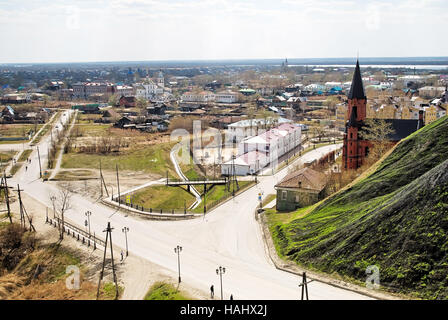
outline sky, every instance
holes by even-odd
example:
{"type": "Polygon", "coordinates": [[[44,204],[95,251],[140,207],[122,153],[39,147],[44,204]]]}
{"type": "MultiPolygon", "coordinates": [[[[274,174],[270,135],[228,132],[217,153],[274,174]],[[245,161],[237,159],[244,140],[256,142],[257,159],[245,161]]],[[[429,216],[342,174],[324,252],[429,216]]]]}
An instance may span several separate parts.
{"type": "Polygon", "coordinates": [[[354,57],[358,54],[365,57],[395,57],[448,56],[448,42],[446,37],[448,0],[389,0],[385,1],[355,0],[178,0],[111,0],[105,1],[69,0],[30,0],[10,1],[0,0],[0,63],[63,62],[179,60],[248,59],[321,58],[354,57]]]}

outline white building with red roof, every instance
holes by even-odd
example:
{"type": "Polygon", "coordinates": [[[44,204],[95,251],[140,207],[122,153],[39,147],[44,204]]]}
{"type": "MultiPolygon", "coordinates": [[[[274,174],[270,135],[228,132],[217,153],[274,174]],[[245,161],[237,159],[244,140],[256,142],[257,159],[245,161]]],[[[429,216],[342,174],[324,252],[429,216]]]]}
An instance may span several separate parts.
{"type": "Polygon", "coordinates": [[[284,123],[275,128],[262,133],[256,136],[249,137],[241,141],[238,145],[238,155],[234,160],[230,160],[221,165],[221,173],[224,175],[233,175],[233,166],[236,175],[247,175],[256,173],[271,163],[276,164],[279,158],[301,145],[301,125],[289,123],[284,123]]]}

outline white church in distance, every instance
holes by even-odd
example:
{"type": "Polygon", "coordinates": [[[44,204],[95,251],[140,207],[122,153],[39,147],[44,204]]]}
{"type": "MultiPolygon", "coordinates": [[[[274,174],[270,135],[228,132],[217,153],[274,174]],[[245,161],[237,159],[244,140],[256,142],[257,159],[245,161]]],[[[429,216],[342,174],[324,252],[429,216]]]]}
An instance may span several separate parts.
{"type": "Polygon", "coordinates": [[[135,90],[136,98],[143,98],[149,100],[156,99],[164,94],[165,88],[165,84],[164,77],[162,71],[160,71],[157,78],[154,80],[148,77],[147,77],[140,83],[134,84],[135,90]]]}

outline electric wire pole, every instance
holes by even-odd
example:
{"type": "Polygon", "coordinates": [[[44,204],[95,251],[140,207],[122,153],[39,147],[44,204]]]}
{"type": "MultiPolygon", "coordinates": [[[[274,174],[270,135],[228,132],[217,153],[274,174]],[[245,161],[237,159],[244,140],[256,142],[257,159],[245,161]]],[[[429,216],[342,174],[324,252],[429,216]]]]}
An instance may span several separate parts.
{"type": "Polygon", "coordinates": [[[42,169],[41,164],[40,153],[39,148],[37,145],[38,156],[39,166],[40,174],[40,178],[42,178],[42,169]]]}
{"type": "Polygon", "coordinates": [[[6,204],[7,210],[7,214],[10,222],[12,225],[12,218],[10,209],[9,196],[9,192],[7,182],[6,174],[4,172],[0,185],[0,190],[4,190],[4,196],[6,204]]]}
{"type": "Polygon", "coordinates": [[[32,223],[32,221],[28,214],[27,213],[22,201],[21,196],[21,190],[19,185],[17,185],[17,189],[19,201],[20,215],[21,224],[24,229],[26,229],[26,222],[25,218],[27,219],[30,227],[30,231],[34,231],[35,232],[36,230],[32,223]]]}
{"type": "Polygon", "coordinates": [[[116,172],[117,178],[118,194],[118,198],[119,206],[121,205],[120,192],[119,177],[118,168],[118,164],[116,164],[116,172]]]}
{"type": "Polygon", "coordinates": [[[97,300],[99,299],[100,291],[101,280],[103,279],[105,266],[106,262],[107,247],[108,243],[108,239],[110,238],[110,247],[111,261],[113,277],[113,280],[115,284],[116,292],[115,300],[119,299],[118,298],[119,293],[118,289],[117,278],[115,271],[114,261],[113,254],[112,235],[111,235],[113,228],[111,228],[110,223],[109,221],[107,227],[103,232],[106,232],[106,237],[104,251],[103,262],[97,289],[97,300]]]}

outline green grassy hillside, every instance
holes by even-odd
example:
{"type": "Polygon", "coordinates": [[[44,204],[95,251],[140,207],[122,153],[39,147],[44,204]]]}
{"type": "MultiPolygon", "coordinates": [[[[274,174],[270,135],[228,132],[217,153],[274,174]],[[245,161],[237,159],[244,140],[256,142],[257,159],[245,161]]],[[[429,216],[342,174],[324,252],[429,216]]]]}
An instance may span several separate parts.
{"type": "Polygon", "coordinates": [[[448,299],[448,117],[444,118],[418,131],[399,144],[396,148],[381,164],[375,172],[355,185],[332,196],[306,215],[284,224],[280,222],[272,223],[270,227],[279,254],[307,267],[330,273],[334,272],[364,282],[366,278],[365,270],[368,265],[377,265],[380,270],[380,280],[381,284],[397,292],[415,294],[422,298],[437,299],[448,299]]]}

